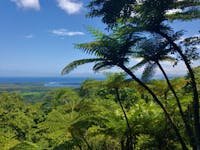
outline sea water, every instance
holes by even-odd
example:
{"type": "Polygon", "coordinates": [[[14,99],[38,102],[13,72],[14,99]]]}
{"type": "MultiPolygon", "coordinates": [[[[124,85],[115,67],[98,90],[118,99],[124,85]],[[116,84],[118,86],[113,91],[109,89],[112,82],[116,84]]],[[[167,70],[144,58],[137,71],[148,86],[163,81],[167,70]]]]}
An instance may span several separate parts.
{"type": "MultiPolygon", "coordinates": [[[[51,87],[76,87],[80,86],[80,84],[84,81],[88,79],[92,79],[93,78],[81,77],[0,77],[0,84],[18,84],[35,83],[40,83],[44,85],[44,86],[51,87]]],[[[103,80],[100,78],[95,78],[95,79],[99,80],[103,80]]]]}

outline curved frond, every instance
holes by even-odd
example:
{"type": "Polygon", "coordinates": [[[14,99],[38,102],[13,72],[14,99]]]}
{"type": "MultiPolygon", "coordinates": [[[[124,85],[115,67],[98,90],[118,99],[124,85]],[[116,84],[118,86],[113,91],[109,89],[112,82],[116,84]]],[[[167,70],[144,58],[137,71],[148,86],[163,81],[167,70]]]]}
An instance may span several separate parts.
{"type": "Polygon", "coordinates": [[[79,49],[81,49],[86,53],[91,55],[93,54],[97,56],[98,57],[105,57],[105,54],[112,50],[112,49],[116,49],[117,47],[117,45],[119,45],[117,40],[113,39],[108,37],[103,37],[101,40],[87,43],[76,44],[75,47],[79,49]]]}
{"type": "Polygon", "coordinates": [[[68,73],[77,67],[81,65],[94,62],[100,61],[103,59],[98,58],[95,58],[91,59],[83,59],[74,61],[69,64],[62,70],[61,74],[63,75],[68,73]]]}
{"type": "Polygon", "coordinates": [[[106,61],[97,63],[93,66],[93,70],[96,72],[102,70],[108,69],[112,67],[112,64],[108,62],[107,63],[106,61]]]}

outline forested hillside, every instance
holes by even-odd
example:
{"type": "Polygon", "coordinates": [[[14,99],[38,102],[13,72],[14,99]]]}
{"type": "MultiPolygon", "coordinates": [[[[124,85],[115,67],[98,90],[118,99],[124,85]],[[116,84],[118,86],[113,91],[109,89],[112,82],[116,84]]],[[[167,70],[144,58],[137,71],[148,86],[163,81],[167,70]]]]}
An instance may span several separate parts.
{"type": "MultiPolygon", "coordinates": [[[[41,101],[33,103],[26,102],[19,93],[7,92],[1,92],[0,97],[0,146],[2,150],[41,150],[45,149],[64,150],[78,149],[101,150],[114,150],[127,149],[131,140],[135,149],[182,149],[172,127],[161,109],[152,101],[152,97],[142,88],[135,82],[130,80],[126,80],[123,74],[110,74],[105,81],[91,80],[86,80],[79,89],[74,90],[69,88],[60,88],[52,90],[45,94],[41,101]]],[[[160,98],[175,120],[185,141],[188,141],[184,128],[184,124],[181,118],[173,95],[164,80],[152,80],[148,84],[160,98]]],[[[190,122],[192,112],[191,101],[192,94],[190,88],[190,82],[187,78],[176,78],[171,80],[172,84],[176,87],[177,93],[180,98],[184,113],[190,122]]],[[[197,78],[200,71],[198,66],[195,72],[197,78]]],[[[198,87],[200,83],[198,78],[198,87]]]]}

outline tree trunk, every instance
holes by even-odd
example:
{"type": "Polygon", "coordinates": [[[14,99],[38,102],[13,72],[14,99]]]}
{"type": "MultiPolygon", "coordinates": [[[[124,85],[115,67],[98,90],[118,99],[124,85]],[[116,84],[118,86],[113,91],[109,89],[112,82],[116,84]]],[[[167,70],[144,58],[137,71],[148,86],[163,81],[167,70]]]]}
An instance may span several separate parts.
{"type": "Polygon", "coordinates": [[[176,100],[179,110],[181,116],[185,126],[186,131],[190,140],[190,142],[191,146],[195,146],[193,145],[194,143],[194,138],[193,131],[190,125],[189,124],[189,123],[186,116],[184,115],[181,104],[180,105],[180,101],[173,87],[170,82],[166,73],[163,68],[159,62],[156,62],[156,63],[163,74],[170,90],[171,90],[176,100]]]}
{"type": "Polygon", "coordinates": [[[124,139],[121,139],[120,143],[121,145],[121,150],[125,150],[124,141],[124,139]]]}
{"type": "Polygon", "coordinates": [[[164,112],[166,116],[170,122],[179,140],[183,150],[188,150],[188,149],[179,131],[170,115],[162,103],[157,97],[152,90],[139,79],[126,67],[124,65],[120,64],[119,67],[132,77],[132,79],[136,81],[140,85],[150,93],[154,100],[161,108],[164,112]]]}
{"type": "Polygon", "coordinates": [[[130,138],[130,142],[127,144],[130,145],[129,148],[129,150],[133,150],[133,144],[132,131],[129,123],[128,118],[125,111],[123,106],[119,95],[119,91],[118,88],[115,88],[116,96],[116,98],[119,103],[125,118],[128,130],[129,130],[129,139],[127,139],[127,142],[130,138]]]}

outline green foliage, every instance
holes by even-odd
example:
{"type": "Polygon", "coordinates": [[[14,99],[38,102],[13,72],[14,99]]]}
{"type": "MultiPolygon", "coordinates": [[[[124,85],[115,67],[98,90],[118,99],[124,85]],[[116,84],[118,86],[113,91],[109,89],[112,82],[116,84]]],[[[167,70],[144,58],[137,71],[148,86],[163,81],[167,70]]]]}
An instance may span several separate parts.
{"type": "MultiPolygon", "coordinates": [[[[183,140],[190,149],[193,146],[191,140],[193,137],[188,136],[173,94],[170,90],[168,85],[162,80],[152,80],[142,87],[131,80],[126,80],[125,74],[110,74],[105,81],[89,80],[85,81],[77,91],[69,88],[61,88],[52,90],[45,88],[41,88],[41,85],[27,85],[23,86],[15,85],[0,85],[0,146],[2,150],[38,150],[46,149],[63,150],[67,149],[72,150],[83,150],[87,149],[92,150],[128,150],[130,143],[136,150],[147,149],[181,149],[181,145],[172,125],[177,126],[183,140]],[[159,99],[159,101],[168,113],[163,113],[163,110],[154,103],[150,94],[145,90],[144,86],[148,86],[159,99]],[[174,124],[169,121],[172,117],[174,124]],[[13,93],[9,92],[1,92],[4,91],[13,91],[13,93]],[[167,114],[171,115],[166,119],[167,114]]],[[[69,64],[63,69],[62,74],[68,73],[80,65],[88,63],[94,63],[93,70],[97,71],[117,66],[121,68],[125,67],[132,58],[143,57],[142,61],[132,67],[129,71],[137,69],[145,65],[145,67],[142,78],[147,79],[154,73],[153,71],[158,62],[164,60],[171,61],[175,61],[174,65],[183,59],[189,65],[192,61],[198,59],[197,47],[199,43],[199,36],[189,37],[181,41],[177,47],[176,42],[184,35],[180,32],[175,32],[167,25],[168,21],[179,19],[184,20],[199,19],[199,8],[193,6],[199,6],[199,1],[193,0],[185,0],[181,1],[173,0],[147,0],[143,1],[123,0],[92,0],[88,6],[90,9],[88,16],[92,17],[99,16],[103,16],[102,21],[107,24],[109,29],[113,29],[114,33],[107,35],[91,27],[87,30],[95,37],[95,41],[87,43],[76,44],[75,47],[85,52],[94,56],[94,58],[77,60],[69,64]],[[181,9],[180,12],[170,14],[169,11],[175,9],[181,9]],[[183,55],[176,57],[176,52],[183,55]]],[[[184,115],[189,125],[193,126],[195,119],[193,113],[192,100],[192,92],[194,85],[194,81],[190,80],[191,72],[186,79],[182,78],[176,78],[170,81],[180,99],[180,103],[182,107],[184,115]]],[[[194,71],[198,89],[200,84],[199,74],[200,70],[198,66],[194,71]]],[[[140,81],[136,76],[136,81],[140,81]]]]}
{"type": "Polygon", "coordinates": [[[68,73],[72,70],[76,68],[78,66],[88,63],[101,61],[103,59],[97,59],[93,58],[95,59],[88,59],[78,60],[73,62],[68,65],[63,69],[62,74],[64,74],[68,73]]]}
{"type": "Polygon", "coordinates": [[[137,1],[133,0],[117,0],[117,3],[116,0],[112,0],[108,1],[104,0],[92,0],[88,6],[89,7],[91,11],[88,14],[89,17],[103,16],[101,15],[104,14],[104,16],[102,20],[105,23],[111,24],[115,23],[118,18],[123,16],[125,18],[130,16],[131,15],[131,11],[132,9],[131,5],[137,1]],[[103,4],[103,8],[102,6],[103,4]]]}
{"type": "Polygon", "coordinates": [[[9,84],[1,84],[0,87],[0,92],[13,92],[18,93],[25,99],[23,100],[29,103],[33,103],[38,102],[42,100],[44,95],[52,89],[48,87],[46,87],[41,83],[24,83],[16,84],[18,83],[14,84],[15,83],[11,84],[11,83],[9,84]]]}
{"type": "Polygon", "coordinates": [[[77,66],[89,63],[94,63],[93,70],[95,71],[99,71],[105,69],[111,68],[115,66],[120,66],[128,63],[129,59],[129,57],[133,52],[131,47],[137,42],[144,38],[139,37],[141,36],[131,34],[125,35],[119,37],[114,34],[108,35],[100,33],[99,32],[101,38],[100,39],[98,34],[97,36],[95,31],[95,37],[97,37],[97,40],[93,42],[77,44],[76,48],[83,50],[83,51],[92,55],[95,55],[96,58],[84,59],[74,61],[69,64],[62,70],[62,74],[66,74],[68,73],[77,67],[77,66]]]}
{"type": "Polygon", "coordinates": [[[2,147],[6,147],[10,148],[10,141],[13,141],[14,144],[16,144],[21,140],[29,140],[28,132],[29,133],[31,133],[31,129],[34,124],[33,120],[27,116],[26,111],[26,105],[23,103],[22,98],[21,96],[15,93],[12,94],[8,93],[1,93],[0,98],[0,127],[1,133],[0,144],[2,147]]]}
{"type": "MultiPolygon", "coordinates": [[[[148,60],[144,60],[132,68],[137,68],[145,64],[146,64],[142,77],[142,79],[146,82],[149,76],[152,76],[154,72],[153,71],[157,64],[165,77],[167,83],[175,98],[186,127],[187,133],[190,140],[190,145],[192,145],[194,149],[200,149],[200,132],[199,109],[199,97],[197,85],[191,65],[192,61],[198,59],[199,55],[197,51],[199,43],[199,37],[191,37],[187,38],[182,42],[180,42],[182,34],[179,32],[176,33],[170,26],[169,21],[174,20],[186,20],[199,19],[200,15],[199,10],[199,0],[185,0],[181,1],[175,0],[156,0],[120,1],[116,1],[108,0],[92,0],[88,6],[90,10],[89,15],[92,17],[97,16],[101,16],[103,22],[107,24],[107,27],[115,32],[116,31],[115,27],[119,27],[125,29],[124,32],[126,34],[133,34],[137,33],[147,34],[146,37],[147,38],[158,34],[161,39],[158,43],[160,47],[155,48],[153,52],[151,46],[153,42],[147,44],[146,55],[141,56],[148,60]],[[177,96],[176,92],[173,88],[168,79],[167,74],[157,60],[161,61],[162,53],[158,53],[161,51],[165,53],[166,57],[170,55],[175,56],[175,62],[173,66],[177,64],[179,61],[183,61],[189,73],[191,80],[190,89],[193,93],[193,111],[194,125],[190,126],[185,118],[181,109],[180,100],[177,96]],[[167,42],[165,46],[166,47],[162,47],[162,44],[167,42]],[[114,10],[114,13],[110,11],[108,10],[114,10]],[[156,54],[152,57],[152,54],[156,54]],[[147,55],[149,57],[144,57],[147,55]]],[[[122,68],[127,73],[141,85],[151,94],[163,110],[167,112],[164,108],[159,100],[156,100],[156,96],[154,92],[147,88],[147,84],[144,84],[134,77],[134,74],[127,68],[122,65],[118,67],[122,68]]],[[[173,125],[182,144],[183,149],[188,149],[181,137],[177,128],[173,125]]],[[[173,120],[169,122],[173,124],[173,120]]],[[[171,116],[167,114],[166,112],[166,116],[167,116],[171,116]]],[[[135,43],[131,46],[134,47],[135,43]]],[[[140,48],[143,46],[139,46],[140,48]]],[[[170,117],[168,117],[170,121],[170,117]]]]}
{"type": "MultiPolygon", "coordinates": [[[[177,138],[171,126],[162,111],[157,105],[153,103],[151,98],[146,99],[149,95],[142,90],[136,83],[125,79],[123,74],[108,74],[107,79],[103,81],[93,80],[87,80],[83,82],[80,88],[77,92],[69,88],[65,88],[55,89],[46,94],[42,102],[27,105],[19,94],[6,92],[0,94],[0,145],[3,150],[37,150],[48,149],[61,150],[68,149],[72,150],[83,149],[93,149],[97,150],[103,149],[108,150],[112,149],[119,150],[127,146],[129,133],[123,112],[115,96],[115,87],[119,88],[119,92],[133,135],[133,143],[136,149],[146,149],[150,148],[155,149],[181,149],[177,138]]],[[[149,85],[161,98],[176,121],[181,131],[181,135],[185,135],[184,126],[178,111],[176,103],[174,102],[172,93],[168,91],[167,101],[164,96],[167,87],[162,80],[152,80],[149,85]]],[[[181,103],[183,107],[183,111],[188,115],[188,120],[192,121],[190,116],[191,110],[190,104],[191,94],[186,94],[182,91],[185,87],[188,81],[183,78],[177,78],[170,81],[176,89],[181,99],[181,103]]],[[[189,139],[185,138],[186,142],[189,139]]]]}
{"type": "Polygon", "coordinates": [[[26,141],[22,142],[18,144],[9,150],[41,150],[36,144],[29,142],[26,141]]]}
{"type": "Polygon", "coordinates": [[[91,17],[102,17],[102,22],[106,23],[107,24],[109,28],[114,26],[121,22],[121,21],[126,23],[128,21],[132,20],[131,22],[135,24],[141,23],[140,24],[141,26],[147,28],[145,29],[152,30],[159,29],[163,27],[161,23],[166,20],[186,20],[197,19],[200,17],[199,14],[199,10],[198,6],[200,5],[200,2],[195,0],[184,0],[180,1],[174,0],[144,0],[146,1],[140,0],[117,0],[119,1],[112,0],[106,1],[108,0],[91,0],[91,1],[88,6],[89,10],[88,16],[91,17]],[[175,13],[166,13],[170,10],[175,10],[173,9],[178,9],[182,10],[175,13]]]}
{"type": "MultiPolygon", "coordinates": [[[[194,69],[195,74],[195,78],[196,80],[199,93],[200,93],[200,66],[196,67],[194,69]]],[[[186,89],[190,91],[192,90],[191,80],[190,79],[190,75],[188,74],[186,75],[187,81],[188,81],[186,85],[186,89]]]]}

